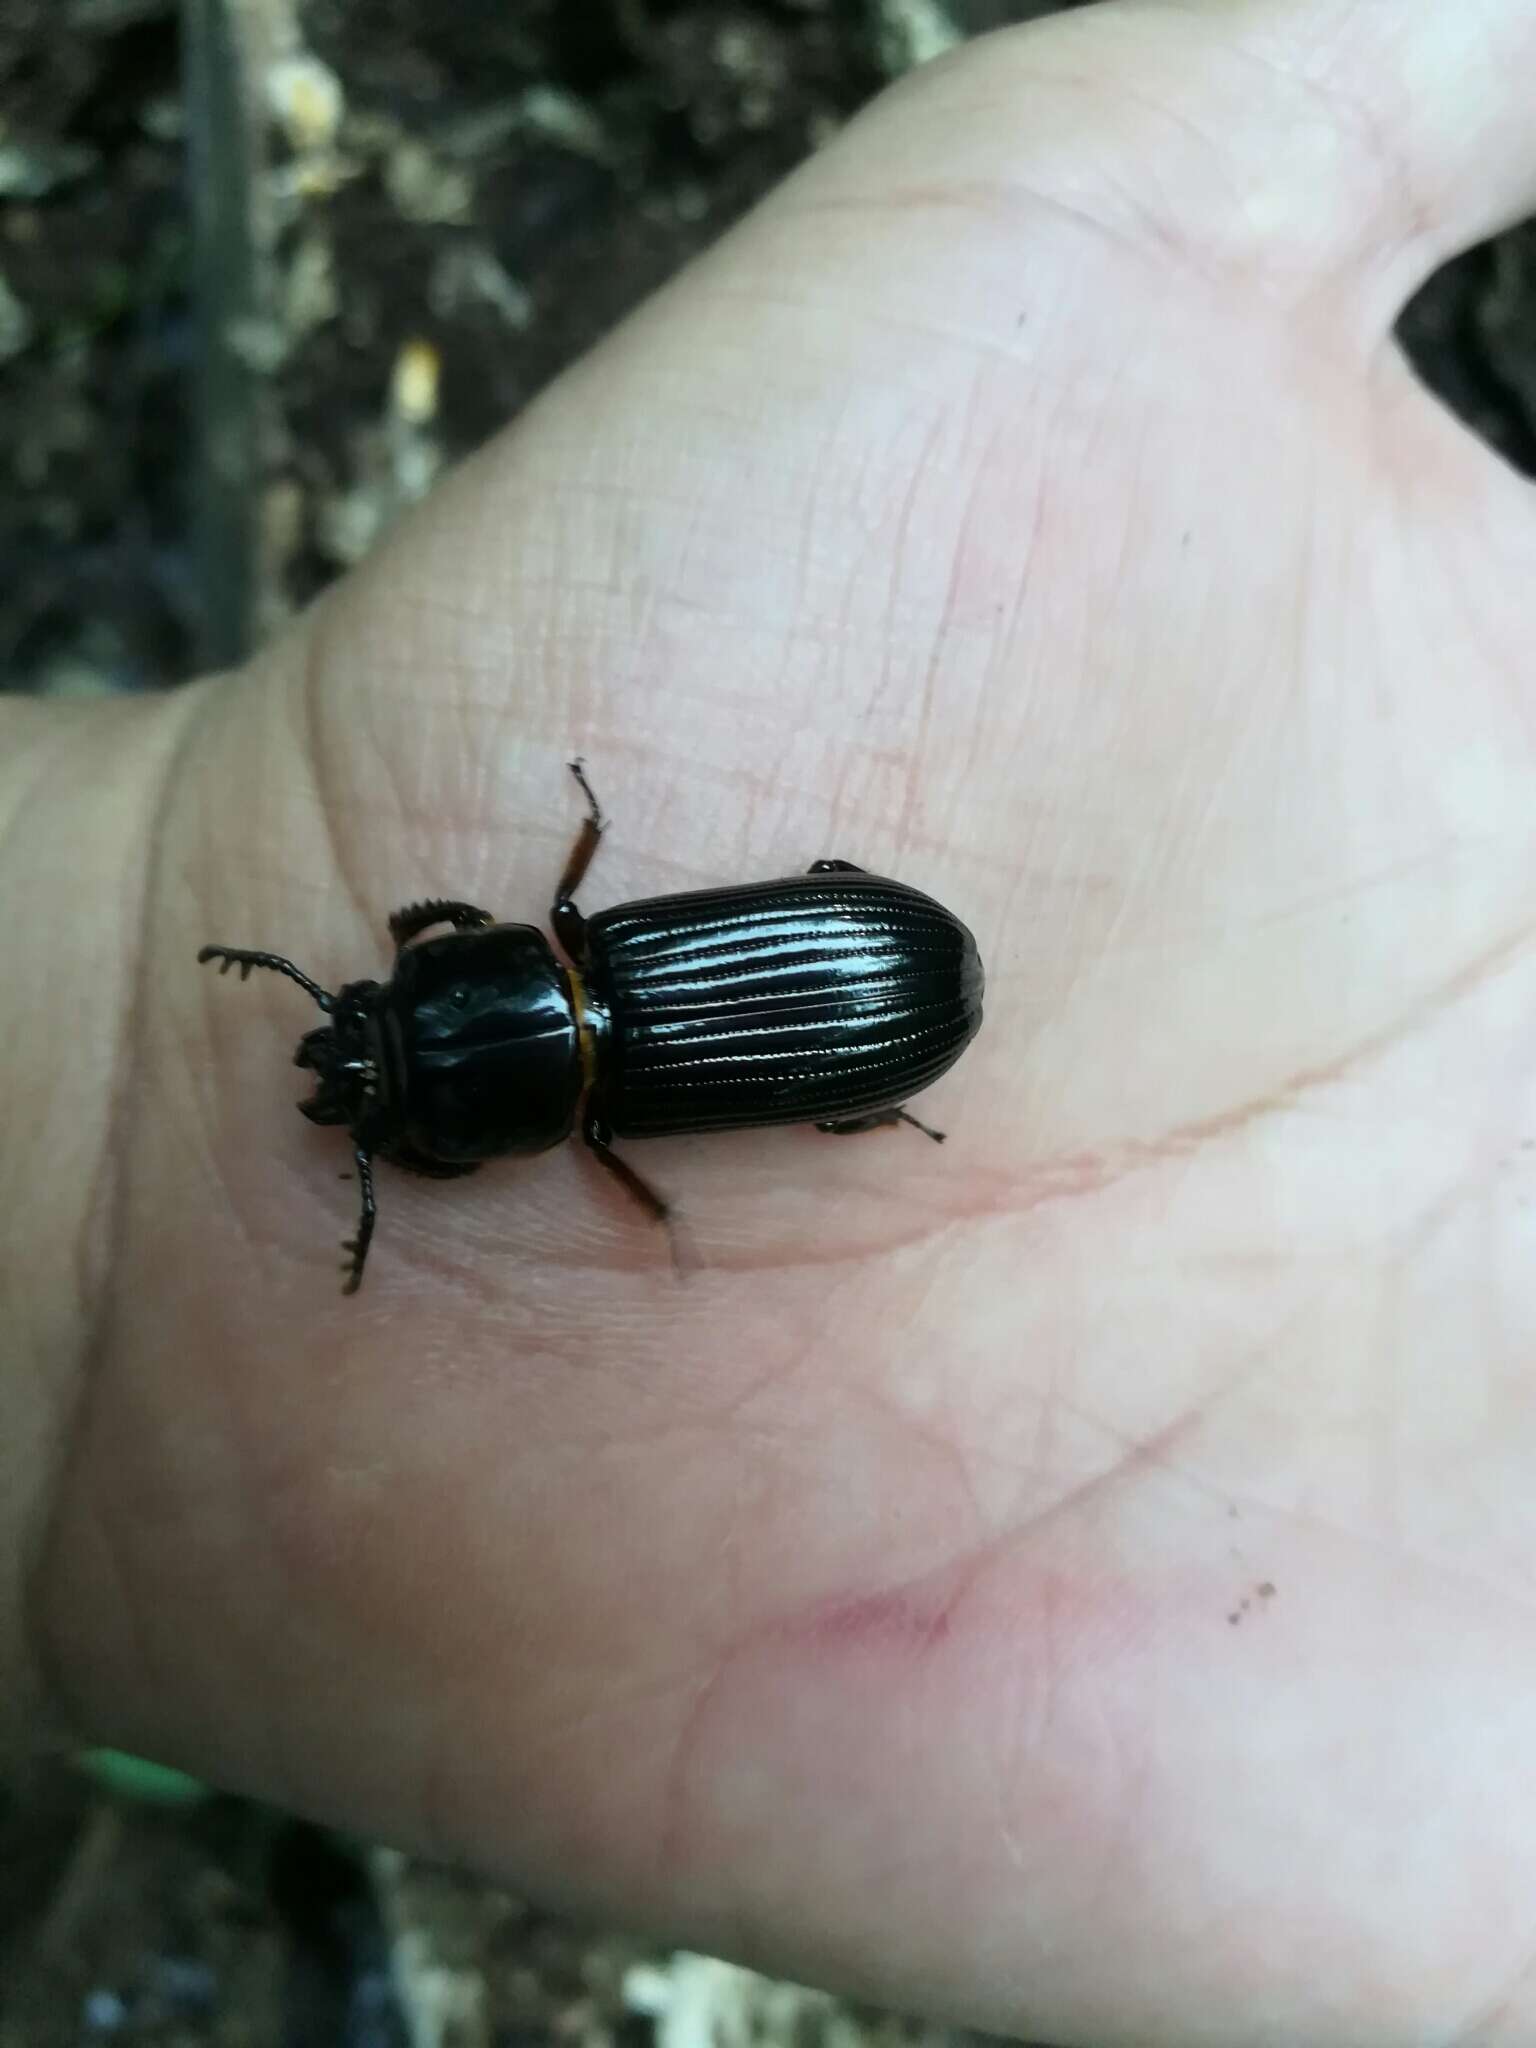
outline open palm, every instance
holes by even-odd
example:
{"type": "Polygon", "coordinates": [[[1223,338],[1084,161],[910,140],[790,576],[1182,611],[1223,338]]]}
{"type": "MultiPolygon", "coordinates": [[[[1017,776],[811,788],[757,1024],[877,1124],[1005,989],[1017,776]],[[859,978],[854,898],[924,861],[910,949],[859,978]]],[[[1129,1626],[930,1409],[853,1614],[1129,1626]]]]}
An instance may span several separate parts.
{"type": "Polygon", "coordinates": [[[545,400],[248,676],[187,700],[158,828],[112,1303],[45,1582],[53,1668],[81,1721],[214,1774],[760,1962],[1068,2040],[1525,2040],[1536,2020],[1536,1846],[1527,1799],[1536,1729],[1536,1099],[1536,706],[1530,660],[1536,517],[1529,493],[1420,391],[1388,340],[1397,305],[1431,264],[1536,194],[1526,92],[1536,47],[1532,0],[1101,9],[979,44],[898,91],[545,400]],[[635,1159],[679,1207],[693,1270],[680,1286],[657,1236],[575,1149],[442,1188],[383,1173],[372,1271],[355,1302],[336,1293],[346,1151],[292,1115],[291,1045],[314,1018],[291,987],[199,975],[199,942],[277,946],[328,983],[383,970],[387,913],[431,893],[540,918],[578,815],[561,763],[581,751],[613,819],[583,904],[852,860],[931,890],[975,929],[988,970],[987,1022],[963,1062],[918,1107],[951,1132],[942,1152],[903,1130],[837,1144],[806,1130],[650,1143],[635,1159]]]}

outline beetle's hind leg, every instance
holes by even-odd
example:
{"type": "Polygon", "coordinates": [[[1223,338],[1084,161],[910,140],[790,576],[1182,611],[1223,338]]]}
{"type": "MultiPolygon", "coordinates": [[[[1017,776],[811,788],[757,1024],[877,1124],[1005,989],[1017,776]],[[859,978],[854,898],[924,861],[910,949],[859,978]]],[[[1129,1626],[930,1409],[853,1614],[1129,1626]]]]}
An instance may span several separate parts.
{"type": "Polygon", "coordinates": [[[820,1132],[836,1135],[855,1135],[900,1124],[910,1125],[936,1142],[944,1143],[946,1134],[922,1122],[902,1108],[898,1107],[852,1118],[818,1122],[815,1128],[820,1132]]]}
{"type": "Polygon", "coordinates": [[[568,763],[571,772],[587,801],[588,810],[559,881],[550,915],[553,930],[571,961],[579,963],[585,958],[585,920],[572,899],[587,873],[602,838],[606,821],[580,758],[568,763]]]}
{"type": "Polygon", "coordinates": [[[398,951],[422,932],[437,924],[447,923],[458,930],[482,928],[494,924],[496,920],[492,914],[476,906],[456,900],[432,899],[412,904],[396,911],[388,920],[388,931],[398,951]]]}
{"type": "Polygon", "coordinates": [[[354,1152],[360,1188],[360,1212],[356,1236],[343,1242],[342,1249],[350,1255],[341,1268],[347,1276],[342,1293],[349,1295],[355,1294],[360,1287],[377,1216],[371,1154],[360,1146],[354,1152]]]}

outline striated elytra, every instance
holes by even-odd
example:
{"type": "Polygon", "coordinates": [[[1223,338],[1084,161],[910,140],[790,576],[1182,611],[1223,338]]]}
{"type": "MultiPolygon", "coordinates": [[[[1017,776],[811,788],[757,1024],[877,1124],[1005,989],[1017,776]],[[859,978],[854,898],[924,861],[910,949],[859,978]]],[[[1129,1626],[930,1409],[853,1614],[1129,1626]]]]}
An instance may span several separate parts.
{"type": "Polygon", "coordinates": [[[467,902],[438,899],[409,906],[388,920],[396,950],[392,977],[327,992],[281,955],[205,945],[198,961],[275,971],[299,984],[331,1020],[302,1037],[294,1062],[318,1077],[303,1114],[351,1133],[361,1190],[360,1226],[346,1245],[346,1293],[360,1285],[375,1222],[374,1159],[441,1179],[472,1173],[487,1158],[549,1150],[580,1130],[589,1149],[655,1219],[665,1222],[668,1206],[613,1148],[614,1139],[797,1123],[844,1135],[904,1122],[938,1140],[903,1104],[951,1067],[982,1022],[983,972],[973,936],[949,910],[911,887],[829,859],[799,877],[636,901],[585,919],[572,901],[604,833],[604,818],[579,761],[573,764],[589,809],[559,884],[550,918],[564,961],[537,927],[505,924],[467,902]]]}

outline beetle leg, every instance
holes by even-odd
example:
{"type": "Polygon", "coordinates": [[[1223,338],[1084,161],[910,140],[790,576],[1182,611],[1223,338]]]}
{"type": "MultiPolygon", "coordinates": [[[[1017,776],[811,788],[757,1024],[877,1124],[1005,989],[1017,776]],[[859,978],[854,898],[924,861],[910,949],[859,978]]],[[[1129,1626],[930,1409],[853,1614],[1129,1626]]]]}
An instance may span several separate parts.
{"type": "Polygon", "coordinates": [[[423,931],[438,923],[447,923],[459,930],[479,928],[495,924],[492,914],[472,905],[454,900],[433,899],[413,904],[396,911],[388,920],[388,929],[398,951],[423,931]]]}
{"type": "Polygon", "coordinates": [[[858,1117],[816,1123],[816,1129],[821,1132],[836,1135],[854,1135],[900,1124],[907,1124],[922,1132],[936,1142],[944,1142],[946,1134],[925,1124],[901,1108],[897,1107],[858,1117]]]}
{"type": "Polygon", "coordinates": [[[377,1212],[374,1191],[371,1154],[359,1145],[354,1154],[360,1188],[360,1212],[357,1233],[352,1239],[344,1241],[342,1249],[351,1255],[341,1268],[348,1276],[343,1288],[344,1295],[355,1294],[360,1286],[375,1225],[377,1212]]]}
{"type": "Polygon", "coordinates": [[[627,1191],[656,1221],[665,1224],[670,1216],[670,1206],[627,1162],[612,1150],[612,1130],[597,1114],[589,1113],[583,1123],[583,1138],[596,1159],[624,1186],[627,1191]]]}
{"type": "Polygon", "coordinates": [[[585,921],[572,898],[588,871],[605,829],[604,814],[588,780],[581,759],[569,763],[571,772],[587,800],[588,810],[559,881],[550,917],[552,927],[570,959],[578,963],[585,958],[585,921]]]}
{"type": "Polygon", "coordinates": [[[856,864],[835,858],[824,858],[813,862],[807,872],[812,875],[834,873],[866,873],[867,871],[856,864]]]}
{"type": "Polygon", "coordinates": [[[280,973],[296,983],[307,992],[323,1011],[330,1012],[334,1007],[336,998],[310,979],[289,960],[266,952],[232,948],[220,945],[204,945],[197,954],[199,965],[217,960],[220,964],[220,974],[227,974],[231,966],[239,966],[242,981],[247,980],[253,967],[280,973]]]}

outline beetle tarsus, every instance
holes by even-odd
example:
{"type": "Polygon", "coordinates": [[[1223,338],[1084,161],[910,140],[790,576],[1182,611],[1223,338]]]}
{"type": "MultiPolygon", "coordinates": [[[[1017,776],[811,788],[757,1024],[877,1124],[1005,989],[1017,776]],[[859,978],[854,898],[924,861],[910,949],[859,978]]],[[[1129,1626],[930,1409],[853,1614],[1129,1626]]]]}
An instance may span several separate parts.
{"type": "Polygon", "coordinates": [[[360,1287],[376,1220],[377,1211],[374,1190],[371,1154],[359,1146],[354,1154],[360,1187],[360,1213],[356,1236],[343,1242],[342,1249],[351,1255],[341,1268],[347,1276],[342,1292],[347,1295],[355,1294],[360,1287]]]}
{"type": "Polygon", "coordinates": [[[568,764],[572,774],[587,800],[589,808],[589,821],[600,835],[607,821],[586,773],[584,760],[578,756],[568,764]]]}
{"type": "Polygon", "coordinates": [[[815,1127],[819,1132],[835,1135],[855,1135],[903,1124],[911,1126],[937,1143],[945,1142],[946,1134],[924,1123],[901,1108],[894,1108],[854,1118],[818,1122],[815,1127]]]}
{"type": "Polygon", "coordinates": [[[488,927],[496,922],[492,914],[476,906],[458,900],[430,899],[398,909],[388,920],[389,933],[398,951],[422,932],[435,925],[445,923],[460,931],[488,927]]]}
{"type": "Polygon", "coordinates": [[[306,975],[291,960],[266,952],[232,948],[220,945],[204,945],[197,954],[199,965],[218,961],[220,975],[227,974],[231,966],[240,966],[242,982],[248,980],[252,969],[259,968],[279,973],[303,988],[324,1012],[334,1009],[336,998],[306,975]]]}

